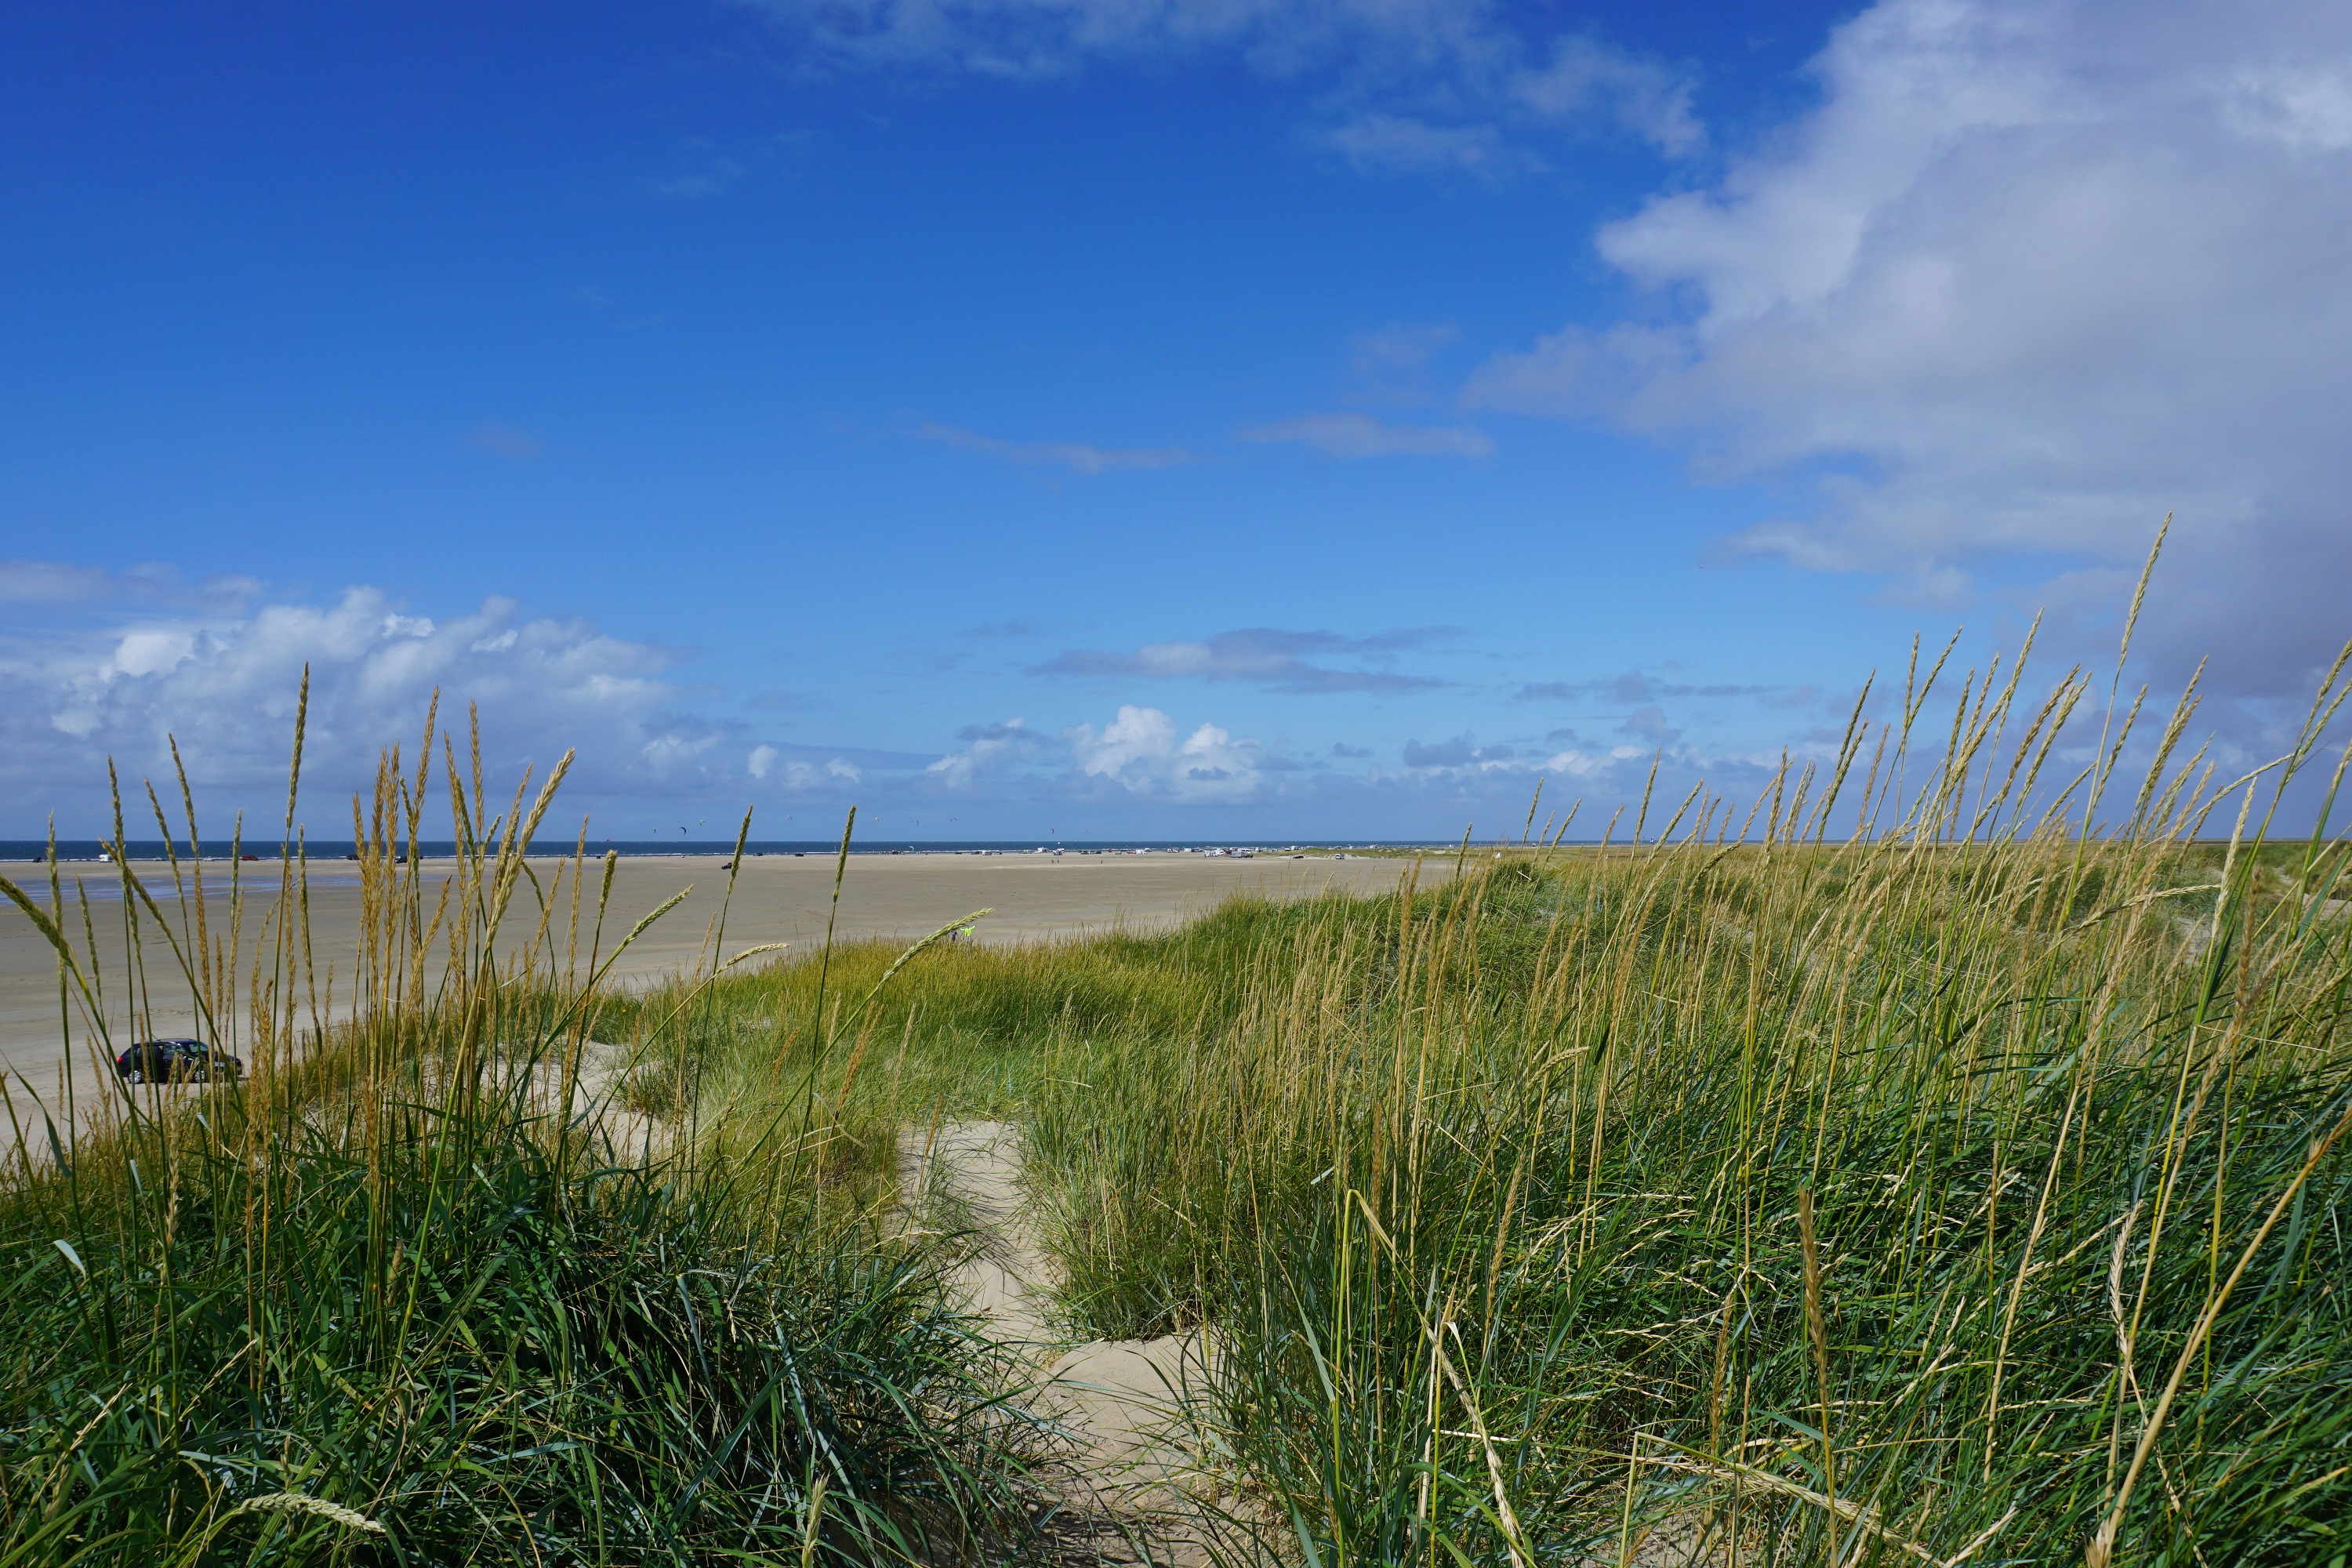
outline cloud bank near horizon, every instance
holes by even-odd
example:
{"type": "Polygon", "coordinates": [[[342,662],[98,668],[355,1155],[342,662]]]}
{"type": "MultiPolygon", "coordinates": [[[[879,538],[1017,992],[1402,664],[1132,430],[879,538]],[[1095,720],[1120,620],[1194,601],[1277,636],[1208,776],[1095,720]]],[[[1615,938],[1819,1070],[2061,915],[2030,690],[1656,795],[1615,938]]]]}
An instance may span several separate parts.
{"type": "MultiPolygon", "coordinates": [[[[317,604],[287,598],[243,579],[189,584],[162,572],[106,573],[47,562],[0,565],[0,597],[39,620],[0,640],[0,791],[17,810],[0,836],[36,837],[52,810],[68,837],[103,831],[108,763],[119,768],[132,837],[152,834],[141,781],[174,801],[174,742],[212,837],[242,808],[249,835],[274,834],[305,667],[310,682],[300,820],[321,838],[345,836],[350,796],[367,790],[386,748],[412,753],[437,691],[441,728],[458,736],[478,711],[487,773],[507,782],[572,750],[579,754],[558,820],[624,820],[637,837],[681,816],[712,838],[751,801],[761,837],[807,837],[852,802],[898,832],[919,819],[939,837],[949,821],[991,822],[1017,836],[1041,819],[1160,825],[1166,832],[1245,833],[1254,826],[1434,837],[1521,811],[1538,777],[1619,794],[1637,789],[1656,761],[1673,776],[1706,769],[1729,788],[1774,765],[1770,750],[1705,749],[1664,726],[1655,701],[1715,691],[1631,674],[1572,688],[1634,710],[1615,733],[1591,740],[1568,730],[1481,743],[1466,732],[1378,748],[1340,741],[1303,748],[1159,703],[1118,698],[1076,722],[1033,727],[1024,717],[968,725],[941,751],[887,751],[798,740],[712,713],[714,693],[682,679],[689,651],[618,638],[581,619],[530,614],[498,596],[462,615],[424,615],[373,586],[354,586],[317,604]]],[[[1280,692],[1380,698],[1440,687],[1434,679],[1368,667],[1460,637],[1463,628],[1435,626],[1361,635],[1258,628],[1115,653],[1069,652],[1031,671],[1042,692],[1077,676],[1113,694],[1139,680],[1247,683],[1280,692]]]]}
{"type": "MultiPolygon", "coordinates": [[[[442,726],[463,731],[469,706],[478,709],[488,755],[502,766],[534,763],[541,774],[576,740],[586,742],[578,789],[597,796],[656,795],[718,742],[710,725],[676,710],[680,693],[667,678],[677,651],[613,637],[582,621],[525,616],[513,601],[492,597],[468,614],[439,617],[408,614],[382,590],[357,585],[323,603],[269,602],[254,584],[126,595],[125,579],[33,563],[0,567],[0,595],[20,598],[26,584],[68,582],[75,591],[45,596],[45,623],[0,639],[0,788],[20,811],[88,816],[112,761],[121,774],[133,833],[152,828],[139,782],[152,778],[167,799],[175,796],[173,743],[194,783],[248,805],[284,784],[306,667],[310,679],[304,763],[306,791],[315,803],[368,788],[381,752],[397,743],[414,752],[436,689],[442,726]]],[[[345,834],[340,809],[304,814],[345,834]]]]}

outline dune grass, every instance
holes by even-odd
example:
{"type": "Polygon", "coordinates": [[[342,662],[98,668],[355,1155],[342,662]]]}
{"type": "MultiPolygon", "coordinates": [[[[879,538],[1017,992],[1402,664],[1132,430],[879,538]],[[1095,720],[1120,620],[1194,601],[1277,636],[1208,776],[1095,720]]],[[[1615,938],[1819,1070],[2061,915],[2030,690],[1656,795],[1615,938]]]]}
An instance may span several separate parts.
{"type": "MultiPolygon", "coordinates": [[[[1016,1371],[949,1299],[953,1238],[916,1238],[878,1184],[838,1161],[839,1130],[824,1118],[776,1119],[709,1143],[639,1126],[593,1078],[603,969],[625,936],[603,928],[597,867],[576,856],[548,886],[521,858],[563,772],[499,816],[444,745],[461,857],[446,881],[408,862],[430,779],[388,757],[362,836],[366,930],[340,1007],[308,942],[298,841],[264,914],[202,885],[203,861],[172,867],[182,886],[152,899],[124,866],[121,920],[163,921],[209,1036],[248,1058],[241,1085],[122,1090],[64,1125],[16,1093],[14,1172],[0,1186],[6,1347],[0,1358],[0,1563],[644,1563],[937,1562],[1025,1541],[1046,1434],[1011,1403],[1016,1371]]],[[[91,908],[9,890],[58,942],[61,990],[88,1046],[106,1055],[140,1024],[160,975],[102,976],[69,925],[91,908]]]]}
{"type": "Polygon", "coordinates": [[[2114,1514],[2132,1562],[2324,1562],[2343,1547],[2352,1353],[2343,1307],[2345,1163],[2326,1156],[2352,1089],[2339,1043],[2346,938],[2279,904],[2216,941],[2143,923],[2055,942],[2030,889],[2062,854],[2010,863],[1837,851],[1647,856],[1554,874],[1515,864],[1424,899],[1299,923],[1265,968],[1259,1003],[1222,1033],[1185,1042],[1122,1041],[1048,1079],[1032,1125],[1077,1306],[1114,1332],[1207,1321],[1226,1348],[1215,1407],[1240,1467],[1272,1488],[1283,1552],[1324,1560],[1615,1558],[1645,1537],[1772,1561],[1947,1561],[1976,1542],[1996,1561],[2073,1558],[2114,1514]],[[1348,976],[1371,983],[1357,1006],[1332,1005],[1348,976]]]}
{"type": "Polygon", "coordinates": [[[2270,818],[2345,699],[2339,664],[2289,757],[2231,782],[2184,750],[2189,700],[2122,774],[2138,710],[2112,700],[2095,748],[2055,739],[2086,687],[2071,674],[2038,709],[2018,706],[2019,678],[1966,677],[1948,728],[1925,717],[1939,668],[1914,674],[1884,734],[1856,718],[1834,760],[1780,774],[1756,800],[1644,801],[1599,849],[1518,842],[1400,864],[1391,896],[1230,903],[1177,931],[1020,947],[862,945],[607,994],[588,862],[542,888],[458,781],[469,868],[436,916],[394,854],[417,794],[387,773],[368,864],[381,917],[352,1024],[302,1029],[298,986],[247,971],[253,1083],[173,1113],[159,1098],[60,1163],[29,1139],[1,1205],[15,1310],[38,1326],[7,1364],[7,1559],[704,1562],[740,1553],[850,1562],[1013,1552],[1043,1440],[1003,1398],[1012,1369],[948,1299],[944,1251],[890,1222],[901,1149],[949,1118],[1021,1121],[1030,1184],[1074,1335],[1205,1334],[1217,1349],[1191,1409],[1222,1557],[1305,1563],[2331,1563],[2352,1555],[2352,1321],[2347,1321],[2347,845],[2321,827],[2288,842],[2270,818]],[[600,1114],[572,1110],[591,1039],[625,1052],[600,1114]]]}
{"type": "MultiPolygon", "coordinates": [[[[1750,818],[1705,797],[1615,850],[1482,849],[1454,879],[1379,899],[1231,904],[1179,933],[1018,950],[929,952],[854,1032],[828,1035],[806,965],[732,982],[721,1011],[759,1027],[697,1069],[724,1076],[833,1039],[814,1091],[854,1118],[861,1103],[1018,1117],[1074,1331],[1118,1337],[1203,1327],[1221,1348],[1194,1415],[1215,1434],[1218,1479],[1239,1489],[1225,1552],[1300,1562],[2327,1563],[2352,1550],[2352,1333],[2344,1298],[2352,1058],[2341,1035],[2352,964],[2340,839],[2268,840],[2263,810],[2306,765],[2344,689],[2332,678],[2294,753],[2263,777],[2221,784],[2170,723],[2142,781],[2116,782],[2125,715],[2072,787],[2034,789],[2072,680],[2036,715],[1972,679],[1921,779],[1906,726],[1868,760],[1859,725],[1837,767],[1779,778],[1750,818]]],[[[879,950],[852,955],[847,973],[878,973],[879,950]]]]}
{"type": "MultiPolygon", "coordinates": [[[[2294,861],[2155,839],[2095,846],[2059,834],[1964,849],[1924,839],[1519,855],[1384,899],[1228,904],[1181,932],[1054,947],[930,952],[816,1079],[851,1125],[899,1114],[1017,1116],[1074,1332],[1121,1338],[1204,1326],[1223,1349],[1201,1409],[1244,1498],[1227,1551],[1297,1562],[1832,1562],[2075,1560],[2114,1516],[2120,1561],[2325,1563],[2351,1545],[2352,1335],[2343,1300],[2347,1167],[2334,1139],[2352,1101],[2352,1067],[2340,1035],[2350,950],[2337,897],[2342,849],[2304,845],[2294,861]]],[[[814,973],[789,965],[721,987],[746,1043],[710,1056],[720,1075],[808,1049],[814,973]]],[[[878,973],[881,951],[852,952],[835,975],[878,973]]]]}

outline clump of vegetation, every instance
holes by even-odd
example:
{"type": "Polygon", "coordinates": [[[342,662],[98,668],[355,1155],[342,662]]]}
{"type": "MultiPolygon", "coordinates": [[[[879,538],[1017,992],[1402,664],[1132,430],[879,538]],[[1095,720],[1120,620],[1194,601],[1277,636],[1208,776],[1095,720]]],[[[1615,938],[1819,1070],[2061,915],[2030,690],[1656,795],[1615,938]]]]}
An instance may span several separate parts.
{"type": "MultiPolygon", "coordinates": [[[[1710,827],[1723,803],[1688,802],[1687,831],[1612,852],[1513,852],[1436,889],[1250,914],[1253,961],[1227,980],[1223,1016],[1172,1037],[1137,1027],[1058,1040],[1040,1079],[1031,1132],[1076,1310],[1109,1333],[1206,1324],[1222,1350],[1204,1404],[1256,1500],[1234,1518],[1266,1552],[1310,1562],[1587,1561],[2324,1563],[2352,1547],[2352,1320],[2344,1293],[2352,1062],[2343,1040],[2352,939],[2339,900],[2347,847],[2323,837],[2255,853],[2254,780],[2220,788],[2169,728],[2121,832],[2092,833],[2121,735],[2053,803],[2031,792],[2067,690],[2018,725],[2012,686],[1960,706],[1948,749],[1906,787],[1907,733],[1860,779],[1838,768],[1775,781],[1756,837],[1710,827]],[[2189,842],[2218,805],[2237,830],[2225,847],[2189,842]],[[1860,796],[1859,827],[1832,842],[1830,811],[1860,796]]],[[[2344,694],[2333,677],[2282,775],[2298,772],[2344,694]]]]}
{"type": "MultiPolygon", "coordinates": [[[[593,867],[576,856],[546,892],[521,859],[560,780],[492,821],[446,752],[461,853],[453,872],[428,879],[413,856],[427,779],[387,758],[361,851],[366,916],[356,1001],[335,1014],[309,950],[299,843],[252,953],[236,947],[243,900],[206,900],[197,860],[171,914],[123,869],[123,920],[162,921],[212,1037],[234,1042],[252,1069],[244,1084],[192,1097],[127,1089],[79,1129],[16,1100],[16,1173],[0,1189],[8,1348],[0,1361],[0,1563],[643,1563],[933,1562],[1022,1536],[1044,1435],[1006,1401],[1016,1370],[950,1303],[951,1242],[910,1240],[874,1179],[832,1180],[834,1131],[822,1113],[769,1124],[726,1149],[670,1137],[654,1159],[614,1138],[625,1119],[583,1069],[615,935],[603,929],[593,867]]],[[[54,884],[51,901],[8,890],[58,946],[61,979],[100,1048],[148,1007],[137,973],[108,997],[91,952],[70,938],[54,884]]]]}
{"type": "MultiPolygon", "coordinates": [[[[2262,777],[2223,781],[2181,746],[2186,702],[2130,786],[2116,777],[2131,715],[2115,716],[2080,778],[2038,785],[2079,679],[2033,711],[2013,710],[2016,678],[1989,693],[1971,677],[1943,743],[1913,754],[1926,679],[1876,751],[1859,721],[1835,765],[1776,778],[1752,814],[1699,795],[1623,847],[1449,856],[1383,899],[1233,904],[1165,936],[928,954],[817,1076],[835,1105],[914,1103],[1024,1120],[1031,1175],[1076,1330],[1119,1337],[1199,1329],[1217,1345],[1192,1416],[1213,1430],[1215,1479],[1239,1488],[1228,1550],[1296,1562],[2325,1563],[2352,1548],[2352,1330],[2344,1292],[2352,1060],[2341,1034],[2352,963],[2343,840],[2269,841],[2263,811],[2307,765],[2345,691],[2333,676],[2293,753],[2262,777]]],[[[770,1053],[823,1037],[813,968],[787,965],[721,988],[719,1002],[774,1020],[770,1053]]]]}
{"type": "MultiPolygon", "coordinates": [[[[1176,931],[1019,947],[861,945],[609,996],[584,861],[530,899],[534,929],[508,958],[491,942],[523,881],[472,790],[457,816],[471,858],[435,915],[385,827],[417,795],[388,772],[368,856],[372,934],[353,1023],[297,1029],[298,984],[257,981],[247,994],[254,1082],[194,1116],[133,1102],[123,1124],[0,1193],[21,1342],[4,1384],[8,1559],[706,1561],[765,1552],[850,1562],[1002,1552],[1038,1442],[1000,1399],[1013,1371],[944,1293],[941,1253],[890,1223],[900,1150],[953,1117],[1014,1119],[1074,1334],[1206,1336],[1191,1410],[1224,1557],[1305,1563],[2303,1563],[2352,1555],[2352,1269],[2347,842],[2325,835],[2341,761],[2308,839],[2274,840],[2269,818],[2346,700],[2340,663],[2288,756],[2232,782],[2182,749],[2191,698],[2122,779],[2137,709],[2115,702],[2078,777],[2045,779],[2085,682],[2070,675],[2037,710],[1971,675],[1946,729],[1915,739],[1941,666],[1906,680],[1900,720],[1876,736],[1858,713],[1833,763],[1778,774],[1756,802],[1644,803],[1616,847],[1502,847],[1403,866],[1389,897],[1234,902],[1176,931]],[[625,1043],[621,1109],[661,1129],[629,1153],[580,1096],[590,1038],[625,1043]]],[[[191,973],[223,972],[199,933],[191,973]]]]}

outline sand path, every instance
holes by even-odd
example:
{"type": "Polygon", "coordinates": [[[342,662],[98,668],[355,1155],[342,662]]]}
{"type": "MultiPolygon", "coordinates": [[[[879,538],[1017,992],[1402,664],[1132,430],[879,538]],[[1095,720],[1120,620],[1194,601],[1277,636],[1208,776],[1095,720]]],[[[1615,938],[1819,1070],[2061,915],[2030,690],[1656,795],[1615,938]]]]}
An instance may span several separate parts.
{"type": "MultiPolygon", "coordinates": [[[[1024,1352],[1039,1380],[1034,1408],[1055,1420],[1074,1440],[1063,1500],[1087,1528],[1087,1539],[1065,1560],[1209,1568],[1204,1510],[1192,1489],[1210,1473],[1183,1438],[1181,1394],[1202,1387],[1203,1339],[1198,1332],[1140,1341],[1074,1342],[1054,1327],[1054,1266],[1039,1242],[1022,1192],[1021,1130],[1010,1123],[972,1121],[942,1123],[929,1136],[909,1131],[901,1150],[910,1177],[947,1198],[961,1220],[977,1231],[983,1245],[958,1272],[956,1285],[999,1340],[1024,1352]]],[[[1591,1568],[1715,1568],[1742,1557],[1699,1508],[1660,1525],[1646,1524],[1583,1562],[1591,1568]]],[[[1220,1491],[1211,1503],[1237,1500],[1220,1491]]]]}
{"type": "Polygon", "coordinates": [[[1021,1188],[1021,1131],[1009,1123],[974,1121],[942,1123],[931,1135],[910,1131],[904,1152],[918,1188],[943,1197],[979,1235],[982,1246],[958,1272],[956,1286],[998,1339],[1020,1350],[1037,1373],[1038,1391],[1032,1405],[1064,1427],[1073,1441],[1064,1493],[1072,1513],[1094,1525],[1093,1548],[1110,1559],[1193,1566],[1210,1561],[1187,1520],[1192,1511],[1182,1481],[1196,1467],[1180,1439],[1179,1391],[1203,1373],[1202,1339],[1191,1333],[1141,1341],[1073,1342],[1053,1324],[1054,1270],[1027,1212],[1021,1188]]]}

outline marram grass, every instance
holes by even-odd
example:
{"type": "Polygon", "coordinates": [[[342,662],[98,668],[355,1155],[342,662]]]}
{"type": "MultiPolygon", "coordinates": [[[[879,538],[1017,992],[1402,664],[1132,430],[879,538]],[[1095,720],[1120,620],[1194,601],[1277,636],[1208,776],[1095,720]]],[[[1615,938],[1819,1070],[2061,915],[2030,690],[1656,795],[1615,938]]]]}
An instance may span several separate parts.
{"type": "Polygon", "coordinates": [[[1008,1527],[1034,1499],[1036,1439],[999,1396],[1011,1371],[887,1216],[901,1137],[957,1116],[1014,1118],[1074,1333],[1202,1332],[1215,1348],[1190,1397],[1216,1554],[1297,1563],[2334,1563],[2352,1548],[2352,1323],[2347,1323],[2347,846],[2321,832],[2284,841],[2269,817],[2337,712],[2340,665],[2289,757],[2233,784],[2183,750],[2189,702],[2146,745],[2119,702],[2084,745],[2079,676],[2029,710],[2015,675],[1966,679],[1947,726],[1927,716],[1938,669],[1914,675],[1885,734],[1856,718],[1832,763],[1781,774],[1755,800],[1644,801],[1597,851],[1521,843],[1401,867],[1390,897],[1233,903],[1177,931],[1023,947],[841,948],[623,997],[593,984],[612,946],[583,859],[545,888],[511,868],[478,786],[457,793],[472,868],[433,910],[392,854],[423,790],[387,772],[368,865],[380,920],[357,999],[312,1016],[286,921],[205,960],[261,1070],[205,1118],[132,1119],[56,1170],[36,1131],[6,1201],[14,1306],[30,1333],[6,1382],[10,1560],[677,1561],[999,1557],[1036,1546],[1008,1527]],[[548,1120],[519,1073],[571,1074],[591,1033],[632,1053],[620,1097],[661,1142],[652,1159],[600,1142],[612,1121],[548,1120]]]}
{"type": "MultiPolygon", "coordinates": [[[[932,954],[835,1050],[817,1080],[844,1114],[1016,1115],[1074,1329],[1117,1336],[1201,1330],[1217,1347],[1191,1416],[1210,1434],[1202,1493],[1225,1500],[1221,1553],[1303,1563],[2321,1563],[2352,1552],[2352,1336],[2344,1298],[2352,1062],[2341,1032],[2352,960],[2342,840],[2273,838],[2268,813],[2300,774],[2331,805],[2343,766],[2316,745],[2344,697],[2338,667],[2288,758],[2234,784],[2181,745],[2189,707],[2130,754],[2133,710],[2112,712],[2094,749],[2053,735],[2084,686],[2071,676],[2038,710],[1975,676],[1928,742],[1925,679],[1915,679],[1886,741],[1857,722],[1834,766],[1782,774],[1753,804],[1695,797],[1608,850],[1509,846],[1401,870],[1391,898],[1232,904],[1171,935],[932,954]]],[[[730,1038],[670,1037],[718,1084],[822,1034],[809,969],[784,965],[721,988],[730,1038]]],[[[881,952],[837,959],[835,973],[879,970],[881,952]]]]}
{"type": "MultiPolygon", "coordinates": [[[[1767,795],[1761,843],[1698,829],[1608,853],[1510,852],[1438,889],[1258,913],[1254,963],[1222,978],[1223,1014],[1174,1036],[1122,1027],[1058,1038],[1038,1081],[1032,1144],[1076,1310],[1114,1332],[1206,1324],[1223,1350],[1201,1401],[1250,1505],[1233,1511],[1236,1548],[1311,1562],[2333,1563],[2352,1548],[2352,1333],[2345,1297],[2352,1062],[2341,1034],[2352,961],[2340,840],[2260,848],[2253,783],[2219,791],[2161,748],[2119,834],[2093,836],[2117,734],[2054,810],[2020,812],[2042,721],[2001,748],[2008,694],[1960,701],[1948,750],[1889,821],[1863,778],[1782,779],[1767,795]],[[2235,828],[2226,849],[2188,842],[2217,805],[2235,828]],[[1828,812],[1860,795],[1862,822],[1832,842],[1828,812]]],[[[2283,774],[2300,770],[2343,694],[2333,677],[2283,774]]],[[[1906,767],[1903,736],[1873,773],[1906,767]]]]}
{"type": "MultiPolygon", "coordinates": [[[[168,904],[122,867],[121,920],[163,921],[208,1034],[248,1058],[247,1080],[197,1096],[120,1089],[63,1125],[22,1092],[10,1096],[16,1169],[0,1188],[7,1347],[0,1355],[0,1563],[646,1563],[939,1562],[1024,1538],[1043,1434],[1007,1400],[1015,1369],[949,1301],[950,1245],[912,1240],[875,1183],[835,1180],[824,1118],[772,1121],[733,1150],[669,1134],[630,1146],[609,1089],[583,1080],[602,997],[594,980],[625,934],[604,929],[597,867],[576,856],[547,887],[521,858],[554,787],[497,816],[444,744],[460,863],[445,880],[404,861],[434,781],[388,757],[362,837],[366,929],[338,1006],[325,957],[310,951],[299,840],[260,919],[247,889],[204,889],[200,859],[168,904]]],[[[100,975],[86,933],[92,906],[47,900],[9,889],[57,944],[78,1044],[105,1055],[141,1032],[157,974],[100,975]]]]}

